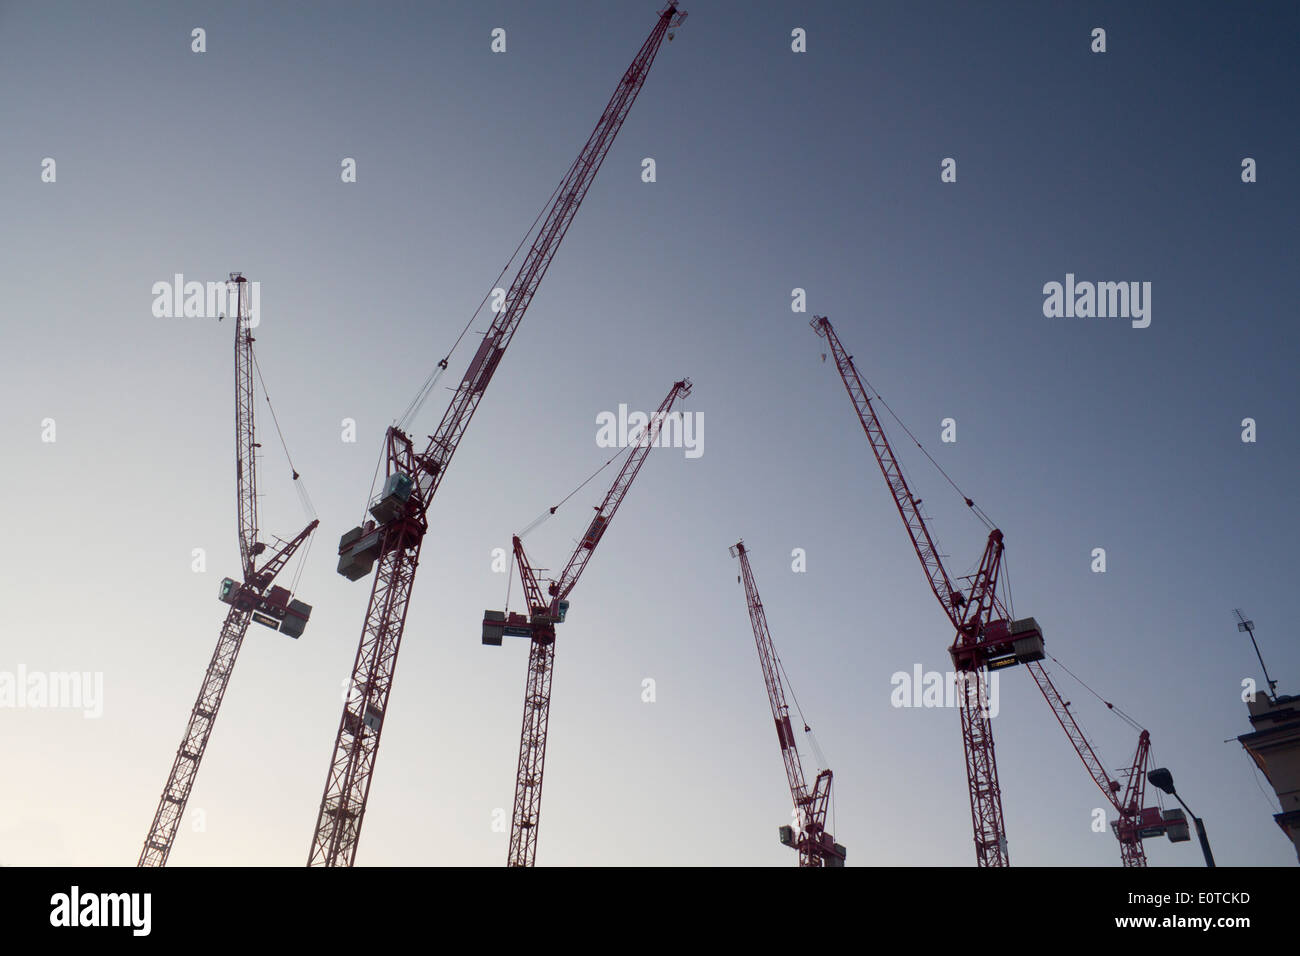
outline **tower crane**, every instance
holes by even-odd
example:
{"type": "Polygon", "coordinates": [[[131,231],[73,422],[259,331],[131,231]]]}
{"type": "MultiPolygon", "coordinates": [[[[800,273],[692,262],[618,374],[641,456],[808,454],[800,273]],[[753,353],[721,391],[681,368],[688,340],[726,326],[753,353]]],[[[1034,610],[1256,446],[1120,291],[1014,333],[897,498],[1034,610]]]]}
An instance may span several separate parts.
{"type": "Polygon", "coordinates": [[[256,486],[256,443],[254,424],[254,365],[245,278],[241,273],[230,273],[229,283],[237,289],[235,320],[235,393],[237,510],[243,581],[226,578],[220,584],[219,599],[230,606],[138,861],[140,868],[165,866],[250,620],[297,639],[302,635],[312,607],[291,597],[289,590],[272,584],[296,551],[309,538],[320,522],[312,520],[295,538],[283,543],[259,569],[256,561],[266,550],[266,544],[258,540],[258,512],[256,486]]]}
{"type": "Polygon", "coordinates": [[[369,507],[370,520],[344,534],[340,540],[338,572],[353,581],[366,576],[378,562],[353,668],[348,698],[344,703],[308,859],[308,866],[350,866],[354,863],[422,541],[427,530],[427,512],[474,413],[557,250],[644,83],[666,33],[685,19],[673,0],[659,14],[655,26],[623,75],[588,140],[563,178],[514,279],[425,451],[417,452],[411,437],[398,427],[390,427],[385,440],[386,469],[383,489],[369,507]]]}
{"type": "MultiPolygon", "coordinates": [[[[953,586],[919,507],[921,503],[910,490],[856,368],[826,316],[815,316],[810,324],[828,342],[839,371],[933,591],[957,631],[950,654],[967,692],[957,695],[960,707],[977,858],[980,866],[1009,865],[991,725],[987,715],[986,671],[1025,664],[1094,781],[1119,814],[1113,824],[1125,866],[1147,865],[1141,840],[1165,834],[1175,843],[1189,838],[1182,812],[1143,807],[1149,734],[1142,729],[1126,788],[1109,777],[1074,716],[1039,662],[1045,657],[1042,631],[1033,618],[1012,620],[996,591],[1003,548],[1002,531],[992,528],[980,564],[966,595],[953,586]]],[[[965,504],[973,510],[974,502],[964,497],[965,504]]]]}
{"type": "Polygon", "coordinates": [[[847,852],[825,828],[833,774],[830,768],[819,770],[811,789],[807,786],[790,718],[777,655],[751,568],[747,551],[742,540],[729,549],[731,556],[739,558],[751,624],[787,776],[798,827],[782,826],[779,831],[780,842],[798,850],[800,867],[843,867],[847,852]]]}
{"type": "Polygon", "coordinates": [[[501,647],[503,635],[529,638],[530,646],[507,866],[515,867],[534,866],[536,856],[555,646],[555,625],[565,620],[570,595],[654,445],[675,403],[689,395],[693,386],[688,378],[677,381],[646,425],[629,442],[629,454],[558,579],[549,581],[544,598],[536,572],[526,554],[519,536],[513,536],[513,551],[524,593],[528,616],[516,612],[484,611],[482,644],[501,647]]]}
{"type": "MultiPolygon", "coordinates": [[[[956,632],[949,652],[963,692],[958,695],[977,863],[980,867],[1009,865],[991,722],[988,714],[987,671],[1043,659],[1043,634],[1033,617],[1012,621],[996,591],[1004,547],[1002,531],[992,527],[978,568],[965,594],[955,586],[944,567],[934,539],[920,509],[921,500],[913,496],[853,361],[825,316],[814,316],[809,325],[828,342],[839,372],[931,588],[956,632]]],[[[966,506],[975,509],[974,501],[965,497],[966,506]]]]}
{"type": "MultiPolygon", "coordinates": [[[[1146,867],[1147,861],[1142,840],[1166,834],[1172,843],[1191,840],[1184,812],[1180,809],[1161,810],[1157,807],[1144,807],[1147,762],[1150,748],[1150,736],[1147,730],[1141,729],[1133,762],[1127,772],[1127,784],[1123,786],[1109,776],[1077,721],[1069,701],[1064,700],[1040,662],[1031,662],[1027,667],[1093,780],[1119,815],[1111,826],[1120,844],[1122,863],[1125,867],[1146,867]]],[[[1113,709],[1113,705],[1107,702],[1107,707],[1113,709]]]]}

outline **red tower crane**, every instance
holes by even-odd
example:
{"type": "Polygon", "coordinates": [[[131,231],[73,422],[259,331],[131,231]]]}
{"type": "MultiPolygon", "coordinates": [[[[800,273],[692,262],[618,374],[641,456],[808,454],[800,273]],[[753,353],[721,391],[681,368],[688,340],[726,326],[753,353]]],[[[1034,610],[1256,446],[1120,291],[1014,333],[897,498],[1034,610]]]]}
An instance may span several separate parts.
{"type": "Polygon", "coordinates": [[[349,866],[354,863],[422,540],[427,530],[427,512],[472,417],[557,250],[644,83],[666,33],[685,18],[672,1],[659,14],[657,22],[623,76],[587,142],[563,178],[503,302],[466,371],[434,435],[423,453],[417,453],[410,437],[398,427],[389,428],[386,440],[386,476],[382,491],[368,509],[373,519],[341,536],[338,572],[354,581],[366,575],[379,562],[352,671],[351,688],[343,707],[307,865],[349,866]]]}
{"type": "Polygon", "coordinates": [[[825,826],[833,775],[829,767],[819,771],[810,790],[807,786],[791,723],[777,656],[743,540],[729,549],[731,556],[739,558],[751,623],[784,764],[798,826],[785,825],[779,828],[779,841],[798,850],[800,867],[843,867],[847,849],[836,842],[825,826]]]}
{"type": "Polygon", "coordinates": [[[319,522],[313,519],[294,539],[283,543],[260,569],[255,564],[267,545],[257,540],[256,448],[254,425],[254,362],[244,275],[231,272],[229,282],[237,288],[237,307],[235,311],[235,393],[237,510],[243,577],[242,583],[226,577],[221,583],[218,598],[230,606],[138,862],[138,866],[164,867],[172,847],[234,665],[251,620],[296,638],[302,635],[311,611],[310,605],[292,599],[289,591],[272,583],[297,549],[311,536],[319,522]]]}
{"type": "Polygon", "coordinates": [[[569,605],[568,598],[657,440],[674,404],[691,393],[692,385],[688,378],[676,382],[648,423],[629,442],[629,454],[558,579],[549,582],[544,598],[534,567],[528,559],[518,535],[513,538],[513,550],[522,583],[528,615],[511,612],[485,611],[482,630],[482,644],[500,646],[504,635],[530,638],[530,652],[526,681],[513,812],[507,866],[534,866],[538,834],[555,646],[555,625],[564,621],[569,605]]]}
{"type": "MultiPolygon", "coordinates": [[[[987,670],[1043,659],[1043,635],[1033,618],[1012,621],[996,592],[1004,545],[1001,530],[991,529],[980,564],[965,595],[951,581],[920,508],[921,501],[912,494],[855,365],[826,317],[814,316],[809,325],[828,342],[835,362],[931,588],[956,632],[949,652],[965,692],[957,695],[961,718],[975,846],[978,866],[1007,866],[1009,861],[991,725],[987,704],[987,670]]],[[[974,508],[974,503],[967,497],[966,506],[974,508]]]]}
{"type": "Polygon", "coordinates": [[[1150,735],[1144,728],[1140,731],[1138,744],[1133,761],[1127,772],[1127,784],[1123,785],[1109,776],[1077,721],[1069,701],[1064,700],[1041,664],[1036,662],[1028,664],[1028,669],[1093,780],[1119,815],[1111,825],[1120,845],[1122,862],[1125,867],[1145,867],[1147,862],[1142,840],[1164,835],[1174,842],[1183,842],[1191,839],[1184,813],[1181,809],[1162,810],[1157,807],[1144,807],[1147,762],[1150,746],[1150,735]]]}

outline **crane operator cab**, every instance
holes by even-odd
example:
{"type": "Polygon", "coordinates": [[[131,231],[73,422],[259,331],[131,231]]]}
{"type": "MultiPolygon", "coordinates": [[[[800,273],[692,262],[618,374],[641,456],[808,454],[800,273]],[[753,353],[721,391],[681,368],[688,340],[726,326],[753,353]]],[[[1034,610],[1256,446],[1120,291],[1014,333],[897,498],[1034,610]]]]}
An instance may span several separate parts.
{"type": "Polygon", "coordinates": [[[374,519],[366,521],[364,525],[355,527],[340,537],[337,572],[350,580],[355,581],[369,574],[380,552],[383,527],[400,514],[405,504],[410,500],[415,485],[411,477],[400,472],[394,472],[387,477],[381,492],[372,503],[369,510],[374,519]]]}
{"type": "Polygon", "coordinates": [[[259,594],[255,588],[240,584],[230,578],[224,578],[219,587],[219,600],[240,610],[250,612],[253,621],[296,639],[303,634],[312,609],[310,605],[292,598],[288,590],[278,586],[271,586],[265,594],[259,594]]]}
{"type": "Polygon", "coordinates": [[[814,844],[813,848],[826,868],[840,868],[844,867],[847,854],[846,847],[835,842],[830,834],[822,832],[816,836],[796,831],[791,825],[785,825],[778,828],[779,843],[792,848],[801,849],[802,842],[811,840],[814,844]]]}
{"type": "Polygon", "coordinates": [[[992,671],[1045,659],[1043,632],[1035,619],[1030,617],[1011,621],[1001,619],[989,621],[984,627],[977,642],[970,644],[954,645],[949,650],[956,670],[974,670],[984,666],[992,671]]]}

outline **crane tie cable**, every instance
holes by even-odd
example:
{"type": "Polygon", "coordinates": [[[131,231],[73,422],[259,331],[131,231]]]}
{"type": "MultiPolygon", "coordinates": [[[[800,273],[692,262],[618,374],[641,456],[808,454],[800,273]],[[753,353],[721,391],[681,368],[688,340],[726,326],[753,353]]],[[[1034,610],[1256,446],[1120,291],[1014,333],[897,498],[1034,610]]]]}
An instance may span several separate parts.
{"type": "Polygon", "coordinates": [[[260,383],[262,387],[262,392],[270,411],[273,423],[290,467],[293,481],[298,492],[300,502],[311,518],[317,517],[314,507],[298,472],[295,468],[268,391],[255,352],[250,343],[249,350],[260,383]]]}
{"type": "Polygon", "coordinates": [[[1106,700],[1070,670],[1056,658],[1049,653],[1048,657],[1085,689],[1118,715],[1134,729],[1141,731],[1145,729],[1134,719],[1120,708],[1106,700]]]}
{"type": "Polygon", "coordinates": [[[306,547],[299,556],[297,567],[293,576],[289,590],[291,594],[296,593],[304,570],[307,563],[307,559],[314,541],[314,532],[308,536],[306,543],[306,547]]]}
{"type": "Polygon", "coordinates": [[[504,607],[504,611],[508,617],[509,609],[509,603],[513,579],[513,572],[515,557],[512,548],[510,562],[507,572],[507,589],[504,607]]]}
{"type": "Polygon", "coordinates": [[[621,456],[628,453],[637,443],[633,441],[617,452],[556,504],[541,514],[528,525],[518,534],[521,539],[558,511],[562,506],[610,465],[621,456]]]}
{"type": "Polygon", "coordinates": [[[514,251],[501,270],[490,288],[474,311],[456,339],[452,347],[430,375],[407,407],[397,424],[405,430],[422,408],[433,388],[446,370],[450,359],[497,286],[544,215],[551,207],[557,194],[577,163],[575,159],[553,191],[514,251]]]}
{"type": "Polygon", "coordinates": [[[874,386],[860,372],[853,361],[853,357],[849,355],[848,360],[854,371],[867,388],[875,393],[875,397],[918,448],[958,494],[977,517],[989,530],[993,530],[995,525],[982,510],[962,490],[924,447],[874,386]]]}
{"type": "Polygon", "coordinates": [[[379,471],[384,462],[385,454],[385,450],[382,445],[377,460],[375,470],[372,476],[372,482],[368,496],[367,501],[363,506],[363,511],[360,523],[363,527],[366,522],[368,513],[369,502],[374,498],[379,471]]]}
{"type": "Polygon", "coordinates": [[[878,400],[913,442],[916,446],[935,467],[977,517],[989,530],[993,530],[995,525],[975,502],[968,496],[962,490],[916,438],[912,432],[893,410],[878,391],[873,387],[878,400]]]}
{"type": "Polygon", "coordinates": [[[795,705],[796,710],[813,751],[813,755],[817,762],[819,771],[828,767],[829,765],[812,729],[801,709],[793,684],[783,662],[773,646],[773,652],[777,666],[784,677],[785,685],[789,690],[791,698],[795,705]]]}

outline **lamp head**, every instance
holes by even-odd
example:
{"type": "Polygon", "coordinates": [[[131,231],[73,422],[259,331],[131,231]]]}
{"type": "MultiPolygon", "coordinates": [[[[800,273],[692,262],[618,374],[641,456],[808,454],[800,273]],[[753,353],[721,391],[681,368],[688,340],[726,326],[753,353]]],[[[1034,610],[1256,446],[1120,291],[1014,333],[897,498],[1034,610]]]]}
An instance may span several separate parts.
{"type": "Polygon", "coordinates": [[[1157,768],[1150,771],[1147,775],[1148,781],[1166,794],[1175,794],[1175,789],[1172,774],[1167,768],[1157,768]]]}

